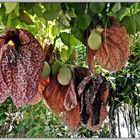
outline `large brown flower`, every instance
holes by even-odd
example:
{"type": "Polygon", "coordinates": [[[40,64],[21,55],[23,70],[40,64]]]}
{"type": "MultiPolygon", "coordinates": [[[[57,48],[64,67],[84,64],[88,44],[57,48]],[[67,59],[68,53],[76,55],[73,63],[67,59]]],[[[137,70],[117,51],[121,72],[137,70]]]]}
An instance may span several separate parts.
{"type": "Polygon", "coordinates": [[[55,76],[50,75],[50,81],[45,88],[43,92],[43,96],[48,105],[52,110],[55,113],[59,113],[65,110],[64,103],[65,96],[68,89],[68,86],[63,86],[60,84],[59,83],[56,78],[55,76]]]}
{"type": "Polygon", "coordinates": [[[25,30],[21,29],[10,29],[4,35],[0,37],[0,65],[0,83],[1,81],[0,88],[0,103],[1,103],[8,97],[6,96],[11,96],[13,101],[17,107],[21,107],[27,103],[35,94],[37,91],[38,86],[40,78],[44,60],[45,58],[43,50],[41,46],[38,41],[34,38],[34,36],[25,30]],[[12,45],[7,42],[12,41],[13,43],[12,45]]]}
{"type": "Polygon", "coordinates": [[[104,40],[100,47],[96,52],[95,50],[95,56],[97,61],[103,68],[108,70],[111,71],[115,71],[119,70],[123,67],[126,62],[128,58],[128,54],[129,42],[128,35],[125,29],[126,28],[121,27],[118,21],[113,17],[111,17],[112,26],[110,28],[106,29],[103,30],[102,35],[104,40]]]}
{"type": "MultiPolygon", "coordinates": [[[[105,29],[101,30],[101,33],[103,41],[98,49],[94,51],[87,46],[87,63],[90,69],[94,74],[96,73],[94,69],[94,57],[95,57],[99,65],[100,65],[105,69],[111,71],[117,71],[121,69],[125,64],[128,58],[129,52],[129,40],[128,35],[125,28],[121,26],[117,20],[113,17],[110,17],[110,20],[112,24],[110,28],[103,28],[105,29]]],[[[96,42],[96,37],[95,40],[96,42]]]]}
{"type": "Polygon", "coordinates": [[[43,91],[50,81],[49,75],[48,77],[44,78],[40,80],[37,92],[33,97],[33,98],[30,99],[28,103],[31,105],[36,105],[37,104],[41,101],[43,97],[42,92],[43,94],[43,91]]]}

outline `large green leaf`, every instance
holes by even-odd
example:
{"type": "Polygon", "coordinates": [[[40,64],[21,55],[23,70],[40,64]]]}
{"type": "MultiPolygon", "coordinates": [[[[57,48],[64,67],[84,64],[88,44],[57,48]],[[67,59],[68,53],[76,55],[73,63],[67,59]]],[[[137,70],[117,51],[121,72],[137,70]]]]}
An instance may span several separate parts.
{"type": "Polygon", "coordinates": [[[59,13],[58,12],[54,13],[52,13],[44,12],[43,15],[44,18],[48,20],[53,20],[58,17],[59,13]]]}
{"type": "Polygon", "coordinates": [[[80,41],[83,42],[84,40],[84,31],[81,30],[77,28],[71,28],[71,31],[74,36],[80,41]]]}
{"type": "MultiPolygon", "coordinates": [[[[33,9],[33,7],[34,7],[36,3],[19,3],[20,9],[23,10],[30,11],[28,10],[33,9]]],[[[37,2],[37,4],[38,4],[38,3],[37,2]]]]}
{"type": "Polygon", "coordinates": [[[74,37],[75,36],[71,34],[66,32],[64,32],[60,34],[60,37],[63,43],[68,46],[73,46],[78,44],[80,42],[74,37]]]}
{"type": "Polygon", "coordinates": [[[75,14],[79,16],[82,16],[84,14],[86,7],[86,3],[81,3],[83,4],[79,3],[70,3],[70,7],[73,8],[74,8],[75,14]]]}
{"type": "Polygon", "coordinates": [[[42,17],[42,10],[43,12],[42,6],[38,3],[20,3],[20,10],[21,10],[25,11],[23,10],[27,11],[30,15],[35,15],[35,14],[40,17],[42,17]]]}
{"type": "Polygon", "coordinates": [[[127,31],[128,34],[134,34],[136,31],[136,23],[133,15],[132,17],[126,16],[126,18],[125,16],[121,22],[121,25],[125,27],[127,31]]]}
{"type": "Polygon", "coordinates": [[[12,2],[8,2],[4,3],[4,5],[6,10],[6,14],[8,14],[12,12],[16,7],[18,3],[12,2]]]}
{"type": "Polygon", "coordinates": [[[43,4],[45,8],[48,13],[55,13],[59,11],[60,9],[60,3],[45,3],[43,4]]]}
{"type": "Polygon", "coordinates": [[[129,35],[130,34],[134,34],[138,31],[140,31],[140,21],[139,23],[140,16],[140,12],[134,15],[124,17],[121,22],[121,25],[125,27],[129,35]]]}
{"type": "Polygon", "coordinates": [[[99,3],[94,2],[89,4],[91,5],[89,6],[92,11],[96,13],[100,13],[104,8],[105,7],[105,3],[101,2],[99,3]]]}
{"type": "Polygon", "coordinates": [[[87,14],[82,15],[84,16],[79,16],[75,21],[77,24],[77,28],[82,29],[80,30],[84,30],[87,29],[91,22],[91,17],[87,14]]]}
{"type": "Polygon", "coordinates": [[[121,20],[123,17],[126,10],[125,4],[123,7],[121,5],[121,9],[112,15],[116,18],[116,19],[121,20]]]}
{"type": "Polygon", "coordinates": [[[19,3],[18,3],[15,8],[14,11],[15,15],[18,17],[20,15],[19,12],[19,3]]]}
{"type": "Polygon", "coordinates": [[[36,4],[33,8],[35,9],[33,9],[35,14],[40,17],[42,17],[42,10],[40,5],[38,4],[36,4]]]}
{"type": "Polygon", "coordinates": [[[43,4],[46,10],[45,11],[43,14],[43,17],[47,19],[48,20],[52,20],[58,17],[61,7],[60,8],[60,3],[45,3],[43,4]]]}
{"type": "Polygon", "coordinates": [[[112,8],[112,12],[115,13],[121,9],[121,4],[122,3],[118,2],[117,3],[116,2],[112,8]]]}

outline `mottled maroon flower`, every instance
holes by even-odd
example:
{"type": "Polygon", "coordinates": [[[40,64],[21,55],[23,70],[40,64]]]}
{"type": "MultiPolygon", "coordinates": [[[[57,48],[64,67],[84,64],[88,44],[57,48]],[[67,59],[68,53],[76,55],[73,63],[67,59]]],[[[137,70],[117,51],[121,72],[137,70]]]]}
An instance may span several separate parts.
{"type": "Polygon", "coordinates": [[[5,99],[9,96],[11,96],[13,101],[17,107],[21,107],[27,103],[36,93],[37,91],[40,78],[44,60],[45,58],[43,50],[41,46],[37,40],[35,39],[33,35],[26,31],[22,29],[11,29],[7,31],[5,35],[1,36],[0,37],[0,103],[4,102],[5,99]],[[13,46],[8,43],[11,40],[14,44],[13,46]]]}

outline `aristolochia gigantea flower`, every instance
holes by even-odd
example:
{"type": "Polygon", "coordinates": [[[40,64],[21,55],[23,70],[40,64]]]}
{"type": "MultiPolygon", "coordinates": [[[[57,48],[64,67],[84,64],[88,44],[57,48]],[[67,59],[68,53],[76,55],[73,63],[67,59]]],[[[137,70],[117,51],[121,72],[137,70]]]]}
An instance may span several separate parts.
{"type": "Polygon", "coordinates": [[[34,36],[25,30],[21,29],[9,29],[4,35],[0,36],[0,103],[4,102],[7,97],[10,95],[16,107],[21,107],[27,103],[36,93],[38,88],[39,81],[41,76],[41,72],[43,67],[43,63],[45,58],[43,50],[41,46],[38,41],[34,38],[34,36]]]}

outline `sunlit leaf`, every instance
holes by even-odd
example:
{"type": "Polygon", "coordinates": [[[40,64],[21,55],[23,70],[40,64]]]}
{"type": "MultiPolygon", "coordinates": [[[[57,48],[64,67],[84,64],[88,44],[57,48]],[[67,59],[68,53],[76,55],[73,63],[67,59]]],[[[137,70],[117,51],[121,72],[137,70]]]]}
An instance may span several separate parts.
{"type": "Polygon", "coordinates": [[[115,18],[121,20],[123,17],[126,10],[125,6],[124,8],[123,6],[120,10],[113,14],[115,18]]]}
{"type": "Polygon", "coordinates": [[[58,35],[59,31],[59,28],[55,26],[52,26],[51,31],[52,35],[54,36],[58,35]]]}
{"type": "Polygon", "coordinates": [[[17,3],[16,8],[15,6],[14,12],[18,18],[19,14],[20,16],[19,9],[19,3],[17,3]]]}
{"type": "Polygon", "coordinates": [[[16,7],[18,3],[13,2],[15,3],[7,2],[5,3],[4,4],[4,5],[6,9],[6,14],[8,14],[12,12],[16,7]]]}
{"type": "Polygon", "coordinates": [[[76,45],[80,42],[71,34],[66,32],[62,32],[64,33],[61,33],[60,37],[62,41],[65,45],[70,46],[76,45]]]}
{"type": "Polygon", "coordinates": [[[121,4],[118,2],[117,4],[116,2],[112,8],[112,12],[115,13],[121,9],[121,4]]]}

